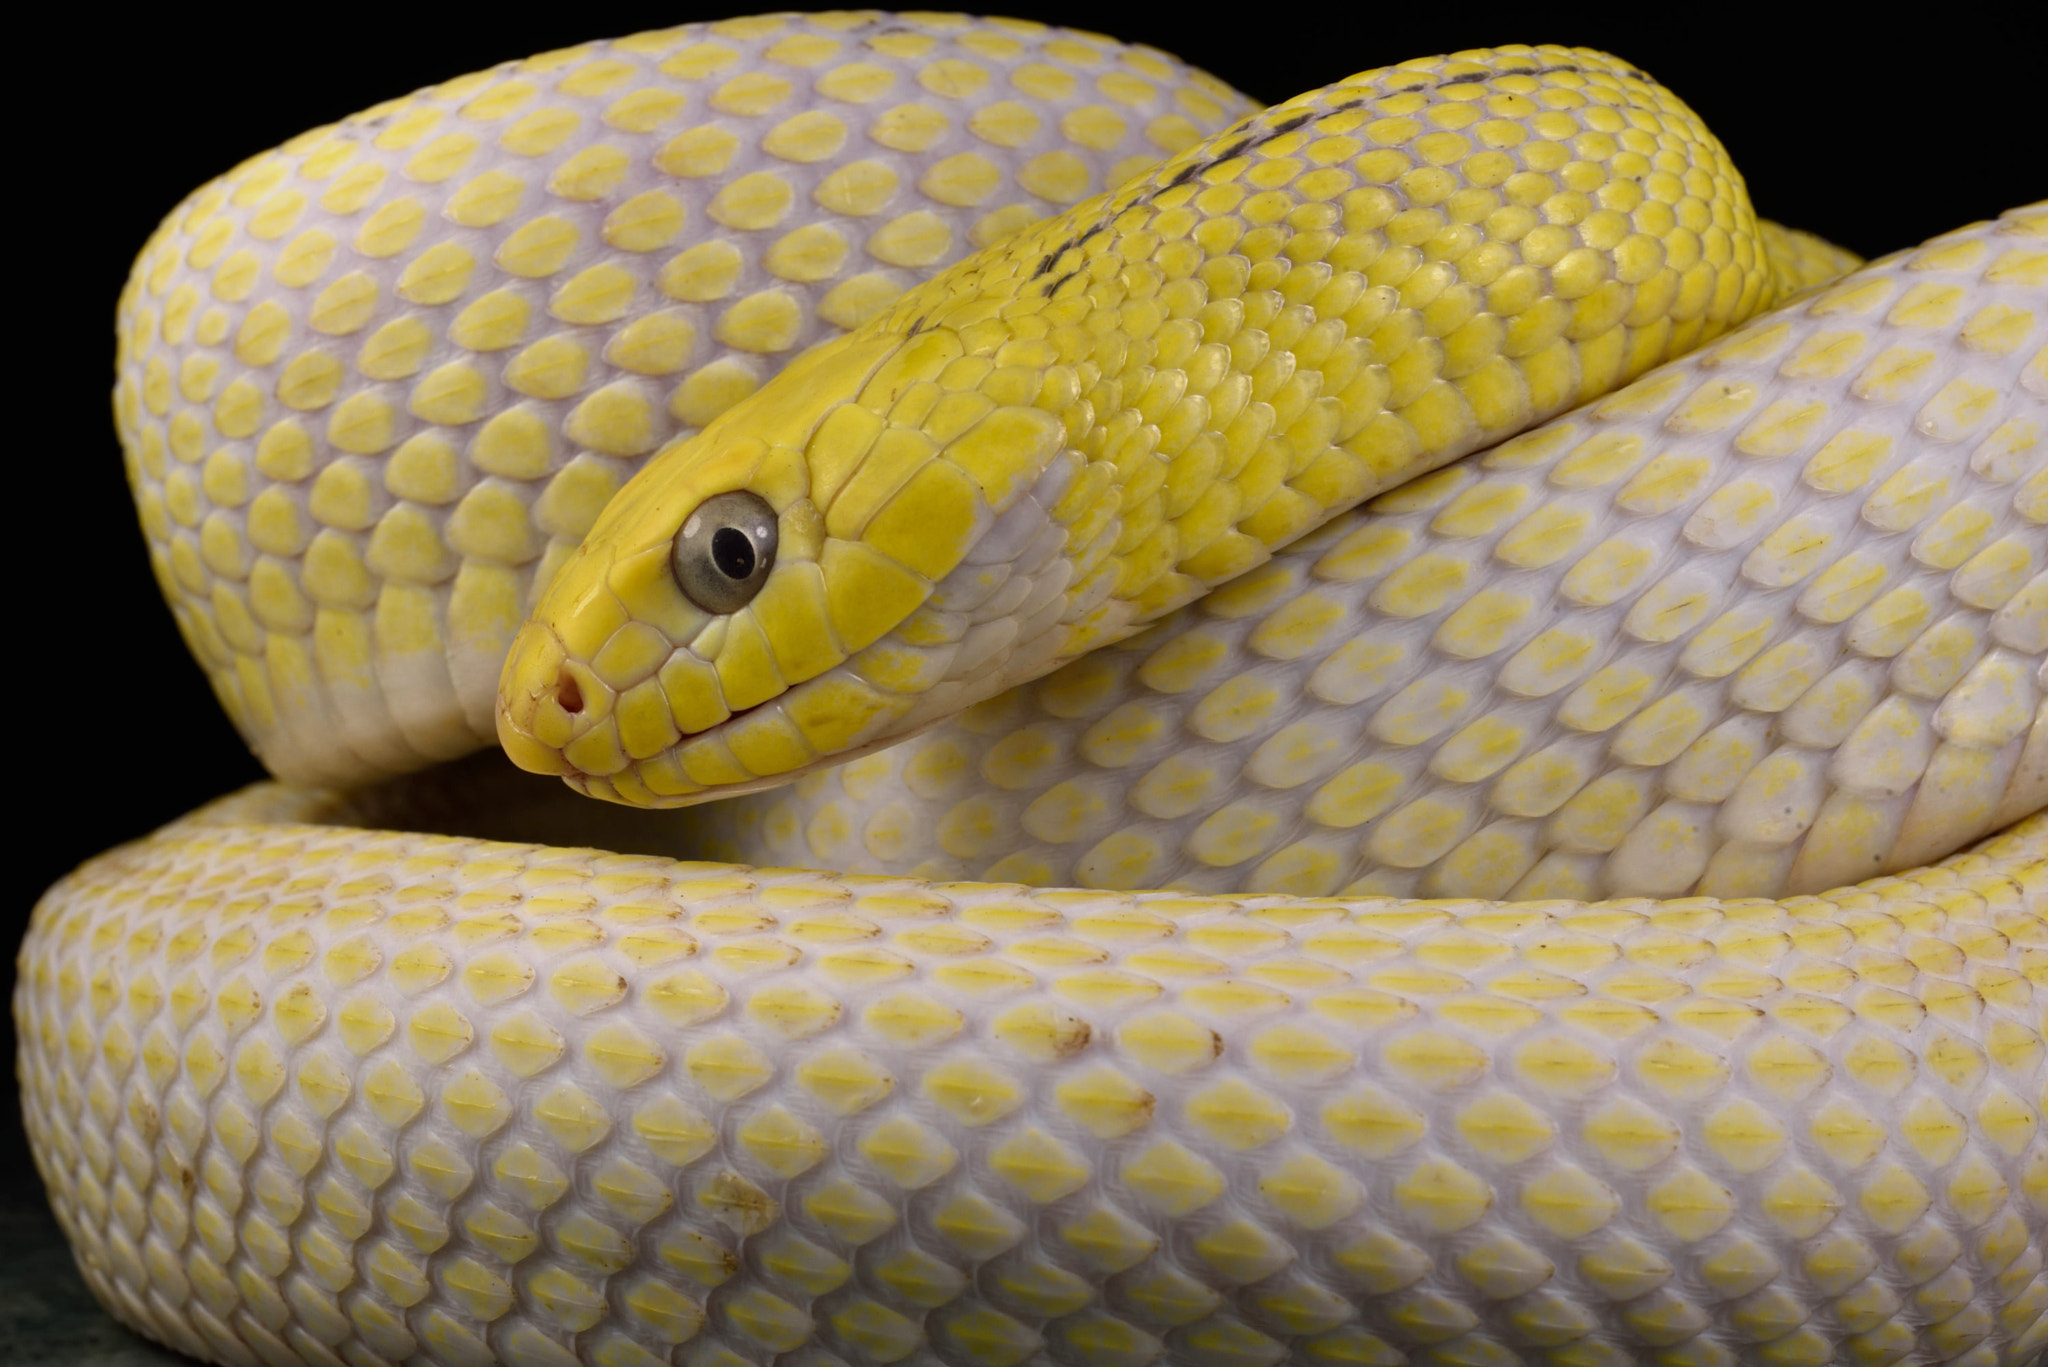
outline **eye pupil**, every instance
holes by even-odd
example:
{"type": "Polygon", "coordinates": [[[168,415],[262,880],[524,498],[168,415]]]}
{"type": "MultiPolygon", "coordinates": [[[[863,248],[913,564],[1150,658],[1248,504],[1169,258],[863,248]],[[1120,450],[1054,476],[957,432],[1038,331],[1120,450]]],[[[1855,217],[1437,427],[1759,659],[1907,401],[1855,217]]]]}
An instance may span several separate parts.
{"type": "Polygon", "coordinates": [[[711,553],[713,561],[719,571],[735,581],[743,581],[753,573],[756,558],[752,540],[742,531],[730,526],[719,528],[711,537],[711,553]]]}

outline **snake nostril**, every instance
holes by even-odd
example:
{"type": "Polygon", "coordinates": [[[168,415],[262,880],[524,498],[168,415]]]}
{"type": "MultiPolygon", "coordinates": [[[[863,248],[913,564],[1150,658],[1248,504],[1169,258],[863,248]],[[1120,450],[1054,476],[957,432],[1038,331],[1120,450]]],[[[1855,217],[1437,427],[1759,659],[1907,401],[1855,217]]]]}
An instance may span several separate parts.
{"type": "Polygon", "coordinates": [[[573,676],[564,673],[558,682],[556,696],[558,704],[564,712],[572,715],[580,713],[583,708],[584,703],[580,688],[573,676]]]}

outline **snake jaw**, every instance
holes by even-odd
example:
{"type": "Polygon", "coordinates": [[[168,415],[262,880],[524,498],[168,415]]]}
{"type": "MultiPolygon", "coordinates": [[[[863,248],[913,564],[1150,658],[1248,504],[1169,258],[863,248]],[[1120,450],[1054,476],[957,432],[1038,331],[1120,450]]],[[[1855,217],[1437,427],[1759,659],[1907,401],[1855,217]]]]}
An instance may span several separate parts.
{"type": "MultiPolygon", "coordinates": [[[[897,739],[1054,665],[1071,644],[1078,616],[1095,611],[1117,582],[1115,490],[1104,480],[1080,481],[1085,458],[1069,444],[1073,418],[1036,404],[1080,404],[1071,366],[1032,386],[1013,383],[1005,404],[971,393],[936,425],[897,412],[913,388],[931,392],[966,347],[957,332],[937,324],[906,337],[881,326],[818,349],[694,437],[656,456],[613,500],[539,602],[501,673],[498,730],[508,752],[522,767],[563,776],[587,794],[643,806],[676,806],[773,785],[897,739]],[[748,504],[776,524],[759,536],[772,565],[729,604],[700,559],[706,541],[700,517],[748,504]]],[[[1093,626],[1121,635],[1130,614],[1110,604],[1093,626]]]]}
{"type": "Polygon", "coordinates": [[[614,556],[595,546],[565,568],[512,652],[501,687],[499,727],[507,751],[522,767],[562,776],[580,793],[629,805],[667,808],[776,786],[905,738],[1024,679],[1040,676],[1090,644],[1127,635],[1136,626],[1128,606],[1105,600],[1115,577],[1105,553],[1120,533],[1115,516],[1095,519],[1076,559],[1071,525],[1058,514],[1082,464],[1047,423],[1020,421],[1035,474],[993,508],[984,500],[968,504],[948,554],[913,567],[864,538],[830,536],[827,519],[807,497],[787,502],[781,511],[783,556],[755,601],[689,632],[662,628],[664,595],[673,595],[673,580],[655,547],[632,545],[614,556]]]}

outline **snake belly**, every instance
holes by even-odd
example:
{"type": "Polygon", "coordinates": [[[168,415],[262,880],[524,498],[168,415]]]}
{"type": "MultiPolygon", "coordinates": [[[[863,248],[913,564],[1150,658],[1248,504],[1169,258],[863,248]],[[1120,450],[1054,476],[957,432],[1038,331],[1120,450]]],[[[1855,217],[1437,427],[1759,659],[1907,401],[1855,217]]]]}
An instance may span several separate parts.
{"type": "MultiPolygon", "coordinates": [[[[38,1162],[89,1282],[117,1316],[182,1350],[220,1362],[1003,1363],[2025,1362],[2045,1341],[2048,1149],[2039,1137],[2048,822],[2036,814],[2046,478],[2040,460],[2039,213],[1939,242],[1827,297],[1844,334],[1801,380],[1914,418],[1884,458],[1742,450],[1739,433],[1776,431],[1726,392],[1701,499],[1789,469],[1891,539],[1829,524],[1951,632],[1860,602],[1831,623],[1922,732],[1807,745],[1838,796],[1888,812],[1887,853],[1923,797],[1961,841],[2016,815],[2019,823],[1970,852],[1822,896],[1564,899],[1613,891],[1596,859],[1542,902],[1079,891],[729,866],[400,832],[434,819],[430,781],[332,795],[261,785],[87,865],[38,906],[16,992],[24,1105],[38,1162]],[[1922,777],[1949,750],[1955,782],[1922,777]]],[[[232,621],[236,578],[204,557],[210,515],[184,520],[164,474],[162,575],[185,595],[188,636],[232,621]]],[[[1481,480],[1537,470],[1536,507],[1656,495],[1633,467],[1575,486],[1555,472],[1609,410],[1545,427],[1481,480]]],[[[318,610],[376,624],[359,642],[387,698],[399,590],[424,587],[357,549],[379,588],[318,610]]],[[[1746,331],[1692,378],[1756,365],[1758,411],[1782,392],[1789,316],[1746,331]]],[[[1444,516],[1472,479],[1450,474],[1324,535],[1311,565],[1384,520],[1444,516]]],[[[252,650],[221,635],[224,693],[286,677],[270,622],[252,650]]],[[[352,778],[441,752],[365,743],[352,778]]],[[[299,487],[330,548],[361,534],[299,487]]],[[[449,780],[467,802],[508,801],[502,777],[449,780]]],[[[1666,393],[1631,390],[1657,414],[1703,389],[1666,393]]],[[[1622,759],[1668,783],[1677,761],[1622,759]]],[[[1263,607],[1269,570],[1233,591],[1263,607]]]]}

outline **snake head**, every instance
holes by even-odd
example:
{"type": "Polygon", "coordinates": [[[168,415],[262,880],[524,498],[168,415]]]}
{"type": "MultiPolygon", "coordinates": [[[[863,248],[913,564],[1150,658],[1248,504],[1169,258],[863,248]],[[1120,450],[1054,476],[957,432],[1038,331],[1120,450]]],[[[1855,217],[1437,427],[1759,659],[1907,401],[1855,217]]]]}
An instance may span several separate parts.
{"type": "MultiPolygon", "coordinates": [[[[771,383],[696,434],[657,454],[612,500],[516,638],[500,679],[497,728],[506,753],[526,770],[557,774],[588,794],[640,806],[673,806],[772,785],[898,739],[1058,663],[1079,635],[1068,623],[1080,602],[1114,575],[1081,576],[1068,556],[1069,531],[1095,491],[1053,405],[999,402],[957,381],[989,372],[988,364],[958,366],[966,351],[955,331],[939,328],[909,333],[860,332],[800,357],[771,383]]],[[[1085,530],[1114,542],[1114,519],[1096,513],[1085,530]]]]}

